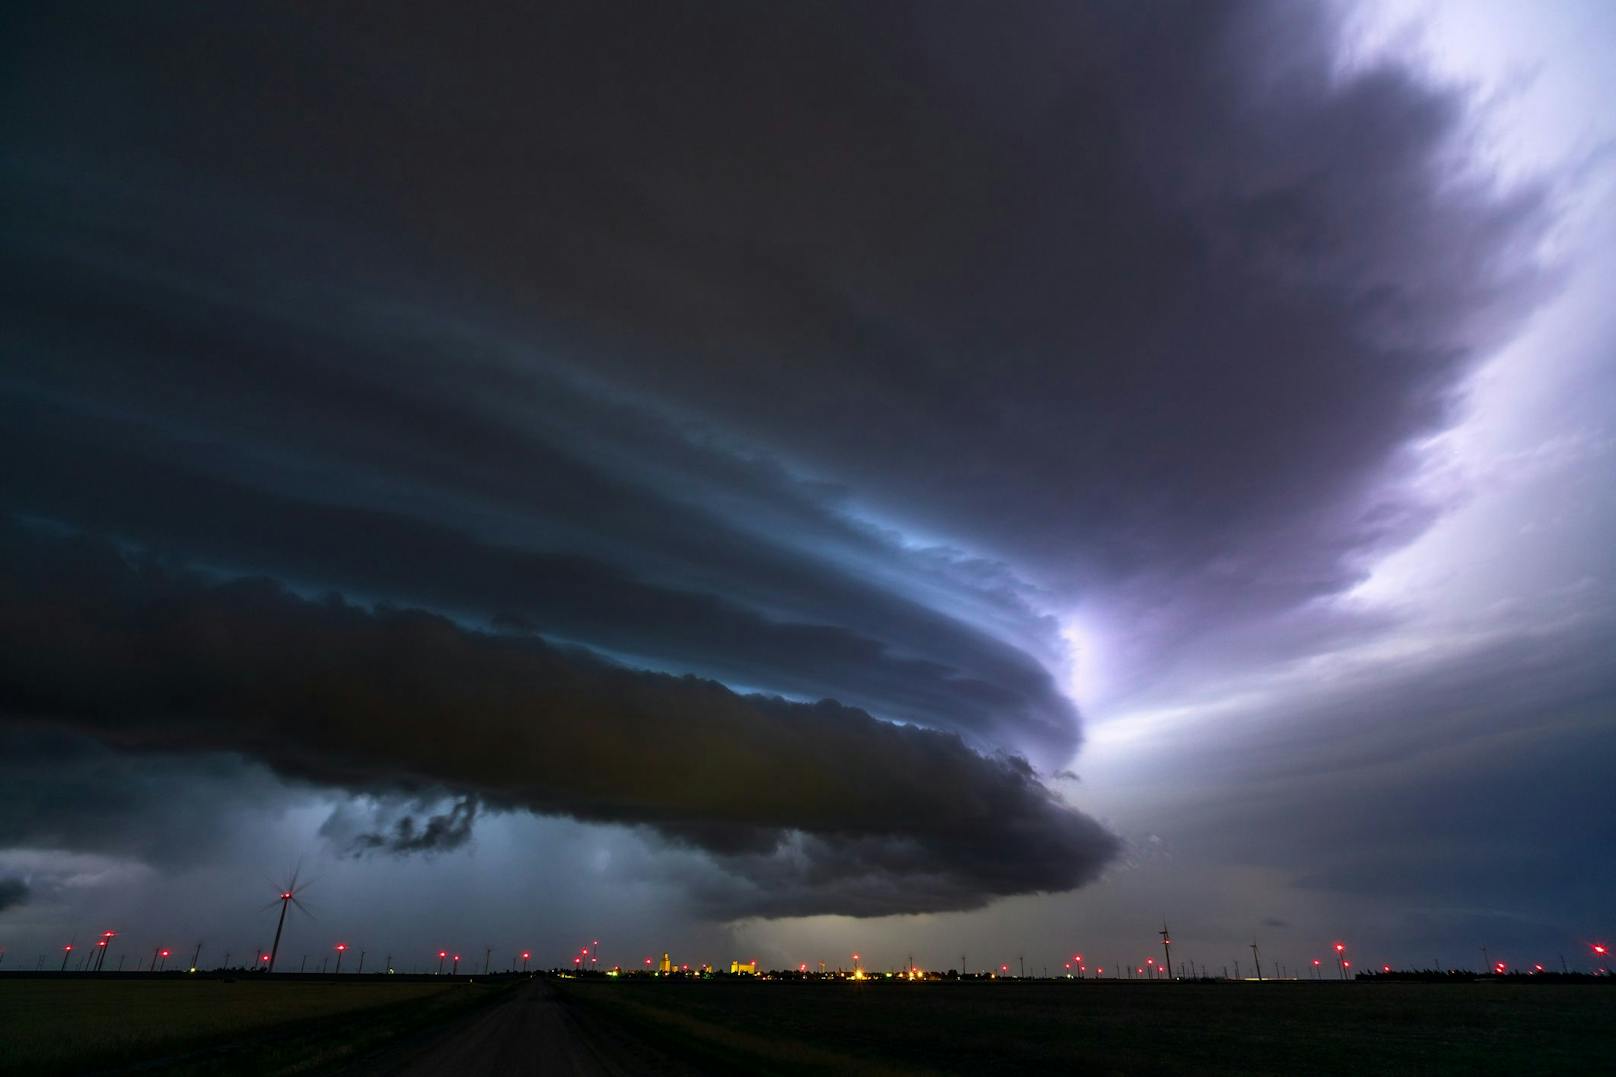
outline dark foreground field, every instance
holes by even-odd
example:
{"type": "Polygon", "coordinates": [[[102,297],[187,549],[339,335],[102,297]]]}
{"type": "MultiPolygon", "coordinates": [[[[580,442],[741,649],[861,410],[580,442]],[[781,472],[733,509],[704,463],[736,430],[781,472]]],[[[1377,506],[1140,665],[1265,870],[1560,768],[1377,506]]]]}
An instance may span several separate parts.
{"type": "Polygon", "coordinates": [[[1150,1073],[1155,1072],[1338,1073],[1612,1072],[1610,1020],[1616,1013],[1616,991],[1596,984],[1408,983],[1135,984],[1125,983],[840,983],[521,980],[507,983],[344,977],[339,980],[163,978],[129,980],[33,977],[0,980],[0,1073],[356,1074],[365,1077],[466,1077],[477,1074],[824,1074],[1037,1072],[1150,1073]]]}
{"type": "Polygon", "coordinates": [[[242,1074],[319,1073],[336,1069],[402,1036],[449,1025],[496,999],[502,988],[451,980],[420,982],[354,977],[331,981],[249,978],[231,980],[210,978],[118,979],[28,977],[0,979],[0,1074],[49,1074],[136,1070],[164,1074],[242,1074]]]}
{"type": "Polygon", "coordinates": [[[1596,1072],[1611,1072],[1616,1060],[1608,1029],[1616,1011],[1616,992],[1596,985],[1297,983],[1243,984],[1013,983],[827,984],[628,982],[564,983],[561,998],[704,1070],[780,1073],[1053,1072],[1135,1073],[1160,1071],[1269,1073],[1596,1072]]]}

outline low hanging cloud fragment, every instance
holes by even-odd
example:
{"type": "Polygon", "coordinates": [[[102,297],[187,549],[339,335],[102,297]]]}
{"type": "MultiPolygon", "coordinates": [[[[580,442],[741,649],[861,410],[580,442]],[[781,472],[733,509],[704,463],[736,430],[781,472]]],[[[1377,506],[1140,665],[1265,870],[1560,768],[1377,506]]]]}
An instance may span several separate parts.
{"type": "Polygon", "coordinates": [[[398,854],[447,852],[460,848],[471,840],[480,805],[475,795],[457,798],[445,811],[431,812],[431,799],[421,798],[406,812],[394,812],[378,805],[370,822],[374,829],[356,828],[351,806],[343,805],[334,810],[320,829],[320,834],[343,852],[359,857],[374,852],[398,854]]]}
{"type": "Polygon", "coordinates": [[[121,749],[172,752],[239,752],[293,778],[373,794],[417,794],[449,788],[466,798],[448,815],[368,834],[375,847],[404,852],[453,845],[482,806],[649,827],[671,844],[700,849],[734,877],[716,897],[710,877],[690,889],[712,915],[881,914],[973,908],[1002,895],[1071,889],[1096,878],[1118,846],[1109,832],[1047,791],[1025,760],[977,755],[955,735],[882,722],[833,701],[805,704],[735,693],[710,680],[633,671],[535,640],[479,634],[419,610],[365,610],[336,598],[309,602],[262,578],[217,584],[143,560],[131,562],[93,541],[44,539],[13,529],[0,576],[0,712],[7,720],[93,736],[121,749]]]}

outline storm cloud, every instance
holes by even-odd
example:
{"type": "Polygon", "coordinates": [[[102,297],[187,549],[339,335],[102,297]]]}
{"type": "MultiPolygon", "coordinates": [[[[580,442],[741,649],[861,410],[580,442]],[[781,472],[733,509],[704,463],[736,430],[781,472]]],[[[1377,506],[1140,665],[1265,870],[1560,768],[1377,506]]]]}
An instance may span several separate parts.
{"type": "MultiPolygon", "coordinates": [[[[15,115],[14,351],[27,357],[15,407],[52,403],[71,443],[119,421],[120,458],[153,454],[196,470],[195,444],[210,445],[208,469],[278,496],[404,513],[548,554],[584,552],[639,580],[702,592],[928,659],[960,631],[886,616],[896,597],[968,620],[1046,663],[1063,648],[1042,612],[1081,602],[1137,607],[1117,641],[1169,662],[1175,644],[1338,591],[1361,576],[1366,555],[1417,531],[1436,509],[1398,479],[1408,446],[1449,419],[1458,381],[1541,293],[1533,247],[1549,213],[1541,190],[1505,191],[1463,166],[1468,126],[1463,99],[1391,64],[1346,69],[1328,12],[1262,4],[1024,5],[989,18],[965,5],[829,5],[782,13],[724,4],[688,9],[549,5],[464,21],[403,5],[379,23],[360,13],[122,12],[60,51],[19,56],[51,126],[15,115]],[[929,558],[870,529],[941,536],[929,558]],[[68,153],[50,133],[72,122],[100,135],[68,153]],[[110,184],[96,155],[127,162],[110,184]]],[[[937,658],[994,691],[983,713],[950,715],[972,691],[889,699],[805,654],[812,675],[718,647],[699,657],[677,649],[689,636],[659,629],[627,651],[643,662],[799,694],[806,675],[879,714],[940,723],[1063,766],[1077,742],[1075,715],[975,642],[937,658]]],[[[60,445],[39,443],[68,467],[33,511],[52,516],[83,476],[60,445]]],[[[107,474],[106,485],[204,502],[200,486],[107,474]]],[[[166,511],[167,542],[184,549],[208,536],[191,514],[166,511]]],[[[446,601],[442,561],[420,580],[446,601]]]]}
{"type": "MultiPolygon", "coordinates": [[[[1502,182],[1478,148],[1479,94],[1384,53],[1354,52],[1335,7],[1278,3],[556,3],[480,8],[166,4],[7,11],[1,68],[0,457],[5,459],[0,744],[13,747],[0,836],[19,846],[119,851],[164,864],[217,833],[266,784],[340,791],[354,802],[322,807],[331,846],[344,853],[469,855],[478,833],[513,811],[628,827],[647,839],[647,870],[714,918],[940,911],[1079,886],[1100,874],[1118,840],[1062,799],[1097,719],[1167,713],[1185,737],[1161,755],[1234,773],[1223,722],[1317,712],[1252,756],[1295,770],[1343,744],[1367,758],[1404,743],[1356,709],[1385,693],[1312,698],[1308,678],[1340,649],[1426,654],[1405,609],[1346,601],[1384,557],[1418,539],[1469,493],[1432,478],[1432,442],[1463,414],[1477,369],[1552,299],[1563,278],[1543,252],[1566,192],[1545,181],[1502,182]]],[[[1462,740],[1474,663],[1410,673],[1397,721],[1462,740]]],[[[1258,847],[1253,816],[1322,829],[1293,787],[1230,831],[1258,847]]],[[[1339,683],[1406,683],[1367,661],[1339,683]]],[[[1515,701],[1528,713],[1546,675],[1526,668],[1515,701]]],[[[1578,604],[1609,589],[1592,568],[1578,604]]]]}
{"type": "MultiPolygon", "coordinates": [[[[712,681],[629,670],[531,639],[481,635],[419,610],[363,610],[338,600],[306,601],[263,579],[210,584],[143,562],[129,565],[104,545],[15,536],[0,606],[0,711],[14,719],[91,735],[127,751],[241,752],[301,781],[391,793],[447,787],[465,795],[457,809],[420,824],[405,816],[387,833],[358,835],[357,844],[406,852],[450,847],[469,833],[479,797],[492,806],[608,823],[643,824],[723,857],[766,858],[770,883],[762,894],[789,893],[796,911],[862,914],[971,908],[1002,894],[1069,889],[1095,877],[1115,849],[1114,838],[1045,789],[1024,760],[978,756],[953,735],[884,723],[828,700],[812,705],[734,693],[712,681]]],[[[732,902],[732,915],[766,911],[732,902]]]]}

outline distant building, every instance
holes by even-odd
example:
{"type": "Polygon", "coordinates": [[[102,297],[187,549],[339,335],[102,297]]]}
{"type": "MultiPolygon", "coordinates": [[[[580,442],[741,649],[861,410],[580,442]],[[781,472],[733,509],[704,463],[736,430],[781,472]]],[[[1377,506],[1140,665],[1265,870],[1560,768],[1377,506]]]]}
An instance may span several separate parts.
{"type": "Polygon", "coordinates": [[[757,975],[757,963],[755,958],[751,961],[747,962],[741,962],[737,960],[732,960],[730,971],[733,974],[738,974],[757,975]]]}

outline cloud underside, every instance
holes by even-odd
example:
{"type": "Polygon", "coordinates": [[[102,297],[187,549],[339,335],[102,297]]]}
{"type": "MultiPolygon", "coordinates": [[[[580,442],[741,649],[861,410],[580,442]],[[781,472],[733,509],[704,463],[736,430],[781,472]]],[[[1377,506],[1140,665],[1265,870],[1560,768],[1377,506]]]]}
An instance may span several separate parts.
{"type": "Polygon", "coordinates": [[[406,852],[448,846],[467,833],[478,805],[646,827],[666,842],[703,851],[735,878],[695,889],[702,909],[716,915],[919,912],[976,907],[999,895],[1070,889],[1096,877],[1116,847],[1103,828],[1055,798],[1020,759],[983,757],[949,734],[890,724],[836,703],[801,704],[733,692],[712,681],[633,671],[535,640],[474,633],[417,609],[368,611],[335,599],[310,603],[263,579],[212,585],[144,562],[130,564],[99,543],[18,536],[9,544],[0,615],[0,709],[11,721],[89,735],[125,751],[235,753],[262,760],[284,776],[359,792],[406,793],[445,788],[469,798],[446,816],[357,836],[357,845],[406,852]]]}

